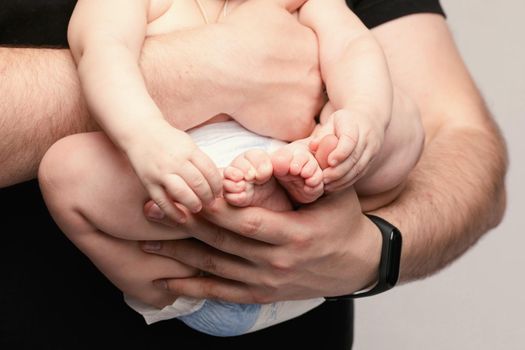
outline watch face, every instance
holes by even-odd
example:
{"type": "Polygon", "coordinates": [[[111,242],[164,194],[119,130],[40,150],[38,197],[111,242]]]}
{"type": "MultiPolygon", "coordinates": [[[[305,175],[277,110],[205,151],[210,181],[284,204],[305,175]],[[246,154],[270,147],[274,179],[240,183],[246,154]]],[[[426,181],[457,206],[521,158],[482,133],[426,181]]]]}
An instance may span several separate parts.
{"type": "Polygon", "coordinates": [[[399,275],[400,264],[402,243],[402,238],[401,234],[398,230],[394,228],[390,234],[388,254],[389,255],[387,259],[391,264],[388,264],[386,278],[387,278],[386,283],[390,285],[390,286],[394,286],[397,282],[399,275]]]}

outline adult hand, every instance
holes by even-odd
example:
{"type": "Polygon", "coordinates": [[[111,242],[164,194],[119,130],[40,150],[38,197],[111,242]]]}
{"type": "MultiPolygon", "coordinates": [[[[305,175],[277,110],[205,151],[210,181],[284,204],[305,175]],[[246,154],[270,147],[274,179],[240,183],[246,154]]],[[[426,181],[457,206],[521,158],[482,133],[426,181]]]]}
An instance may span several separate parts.
{"type": "Polygon", "coordinates": [[[305,0],[256,0],[243,3],[222,21],[219,25],[222,29],[222,39],[219,43],[228,51],[223,50],[221,59],[224,64],[225,92],[220,94],[227,103],[242,98],[233,109],[225,110],[243,126],[258,133],[289,141],[309,136],[315,124],[313,119],[319,112],[323,104],[322,83],[319,68],[317,39],[313,31],[299,23],[296,16],[291,15],[305,0]]]}
{"type": "Polygon", "coordinates": [[[226,113],[254,132],[286,140],[306,137],[314,126],[313,118],[318,114],[325,101],[319,64],[317,37],[311,29],[299,23],[298,18],[290,13],[305,0],[251,0],[238,5],[221,22],[187,30],[171,32],[148,37],[144,43],[140,64],[150,93],[170,123],[183,131],[194,127],[221,113],[226,113]]]}
{"type": "Polygon", "coordinates": [[[361,212],[361,207],[353,188],[344,192],[332,194],[296,211],[276,212],[260,208],[234,208],[219,200],[211,207],[205,209],[201,215],[192,217],[187,224],[187,228],[197,240],[185,240],[156,242],[155,250],[143,245],[145,251],[173,259],[211,274],[183,279],[162,279],[157,281],[157,286],[172,293],[185,295],[197,298],[213,298],[242,303],[266,303],[275,301],[347,294],[362,289],[375,281],[379,262],[381,239],[378,229],[361,212]]]}

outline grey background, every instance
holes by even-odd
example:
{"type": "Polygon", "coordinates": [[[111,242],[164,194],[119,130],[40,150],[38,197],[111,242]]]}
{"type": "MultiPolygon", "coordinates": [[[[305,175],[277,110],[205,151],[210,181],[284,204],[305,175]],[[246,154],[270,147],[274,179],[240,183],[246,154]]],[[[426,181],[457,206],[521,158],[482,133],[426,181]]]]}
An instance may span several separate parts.
{"type": "Polygon", "coordinates": [[[500,226],[486,235],[468,252],[453,264],[432,277],[401,286],[388,293],[356,302],[356,321],[354,350],[381,349],[411,350],[456,349],[468,350],[525,349],[525,228],[525,171],[524,157],[525,141],[525,0],[492,1],[468,0],[442,0],[456,42],[465,61],[504,133],[509,149],[511,165],[507,178],[508,206],[504,220],[500,226]]]}

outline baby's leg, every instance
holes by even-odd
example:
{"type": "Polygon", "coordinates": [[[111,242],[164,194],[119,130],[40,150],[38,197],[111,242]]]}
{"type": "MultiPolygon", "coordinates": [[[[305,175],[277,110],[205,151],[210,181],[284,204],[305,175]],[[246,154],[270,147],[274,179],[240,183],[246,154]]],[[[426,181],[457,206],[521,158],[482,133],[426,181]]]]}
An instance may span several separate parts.
{"type": "Polygon", "coordinates": [[[229,167],[224,170],[224,186],[225,198],[230,204],[238,206],[248,206],[255,205],[267,207],[276,210],[290,210],[289,201],[282,190],[282,187],[295,203],[309,203],[314,201],[323,194],[322,172],[317,162],[305,143],[299,142],[293,142],[280,148],[270,155],[266,152],[261,150],[251,150],[236,157],[229,167]]]}
{"type": "MultiPolygon", "coordinates": [[[[394,99],[390,124],[386,130],[383,145],[373,162],[365,170],[355,165],[358,160],[352,157],[334,166],[329,165],[329,156],[336,148],[339,141],[334,133],[335,127],[332,120],[327,118],[334,110],[329,101],[321,114],[321,125],[317,128],[315,152],[315,156],[322,168],[325,181],[333,179],[325,188],[328,193],[340,190],[349,184],[349,178],[354,179],[350,184],[354,184],[356,191],[360,197],[381,195],[393,191],[397,193],[408,175],[418,161],[424,146],[425,136],[418,109],[414,102],[399,90],[394,88],[394,99]]],[[[391,196],[385,197],[391,199],[391,196]]]]}
{"type": "Polygon", "coordinates": [[[313,202],[321,196],[324,191],[323,174],[319,164],[310,150],[307,143],[301,140],[290,143],[275,151],[272,155],[272,163],[274,171],[273,173],[277,180],[295,202],[304,204],[313,202]]]}
{"type": "Polygon", "coordinates": [[[277,211],[284,211],[292,208],[286,195],[273,176],[273,169],[270,157],[265,151],[258,149],[252,149],[237,156],[228,167],[224,169],[224,197],[228,203],[239,207],[256,206],[261,206],[267,208],[271,208],[277,211]]]}
{"type": "Polygon", "coordinates": [[[143,214],[143,206],[149,199],[146,192],[123,154],[117,150],[103,133],[85,133],[67,137],[59,141],[48,150],[40,166],[39,179],[46,203],[56,221],[67,229],[66,235],[76,230],[68,224],[70,215],[79,215],[98,229],[119,238],[131,240],[156,240],[184,238],[189,236],[162,225],[148,221],[143,214]]]}
{"type": "Polygon", "coordinates": [[[195,270],[187,268],[171,259],[163,259],[142,251],[135,240],[181,238],[184,234],[146,220],[142,208],[148,197],[122,154],[116,150],[104,134],[100,133],[78,134],[62,139],[52,146],[43,159],[39,171],[39,181],[46,204],[56,223],[74,244],[87,255],[94,264],[124,293],[158,307],[173,303],[174,297],[160,291],[151,284],[152,280],[172,275],[175,268],[180,272],[180,277],[185,277],[195,274],[195,270]],[[133,273],[123,273],[120,269],[133,269],[133,273]]]}

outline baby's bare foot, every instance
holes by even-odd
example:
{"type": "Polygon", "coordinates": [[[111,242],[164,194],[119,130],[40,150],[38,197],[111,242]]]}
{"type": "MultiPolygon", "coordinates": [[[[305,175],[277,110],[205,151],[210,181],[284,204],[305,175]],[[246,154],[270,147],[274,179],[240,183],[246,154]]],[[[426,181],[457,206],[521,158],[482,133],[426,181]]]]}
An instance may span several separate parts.
{"type": "Polygon", "coordinates": [[[243,207],[254,205],[258,205],[268,199],[275,191],[278,186],[272,176],[273,170],[270,156],[265,152],[261,150],[250,150],[236,157],[228,167],[224,169],[224,179],[223,183],[224,195],[225,200],[229,203],[236,206],[243,207]]]}
{"type": "Polygon", "coordinates": [[[314,156],[310,151],[307,145],[298,142],[288,144],[275,152],[272,156],[273,174],[277,180],[281,185],[296,202],[301,203],[311,203],[320,197],[323,193],[323,176],[322,171],[317,161],[314,156]]]}

